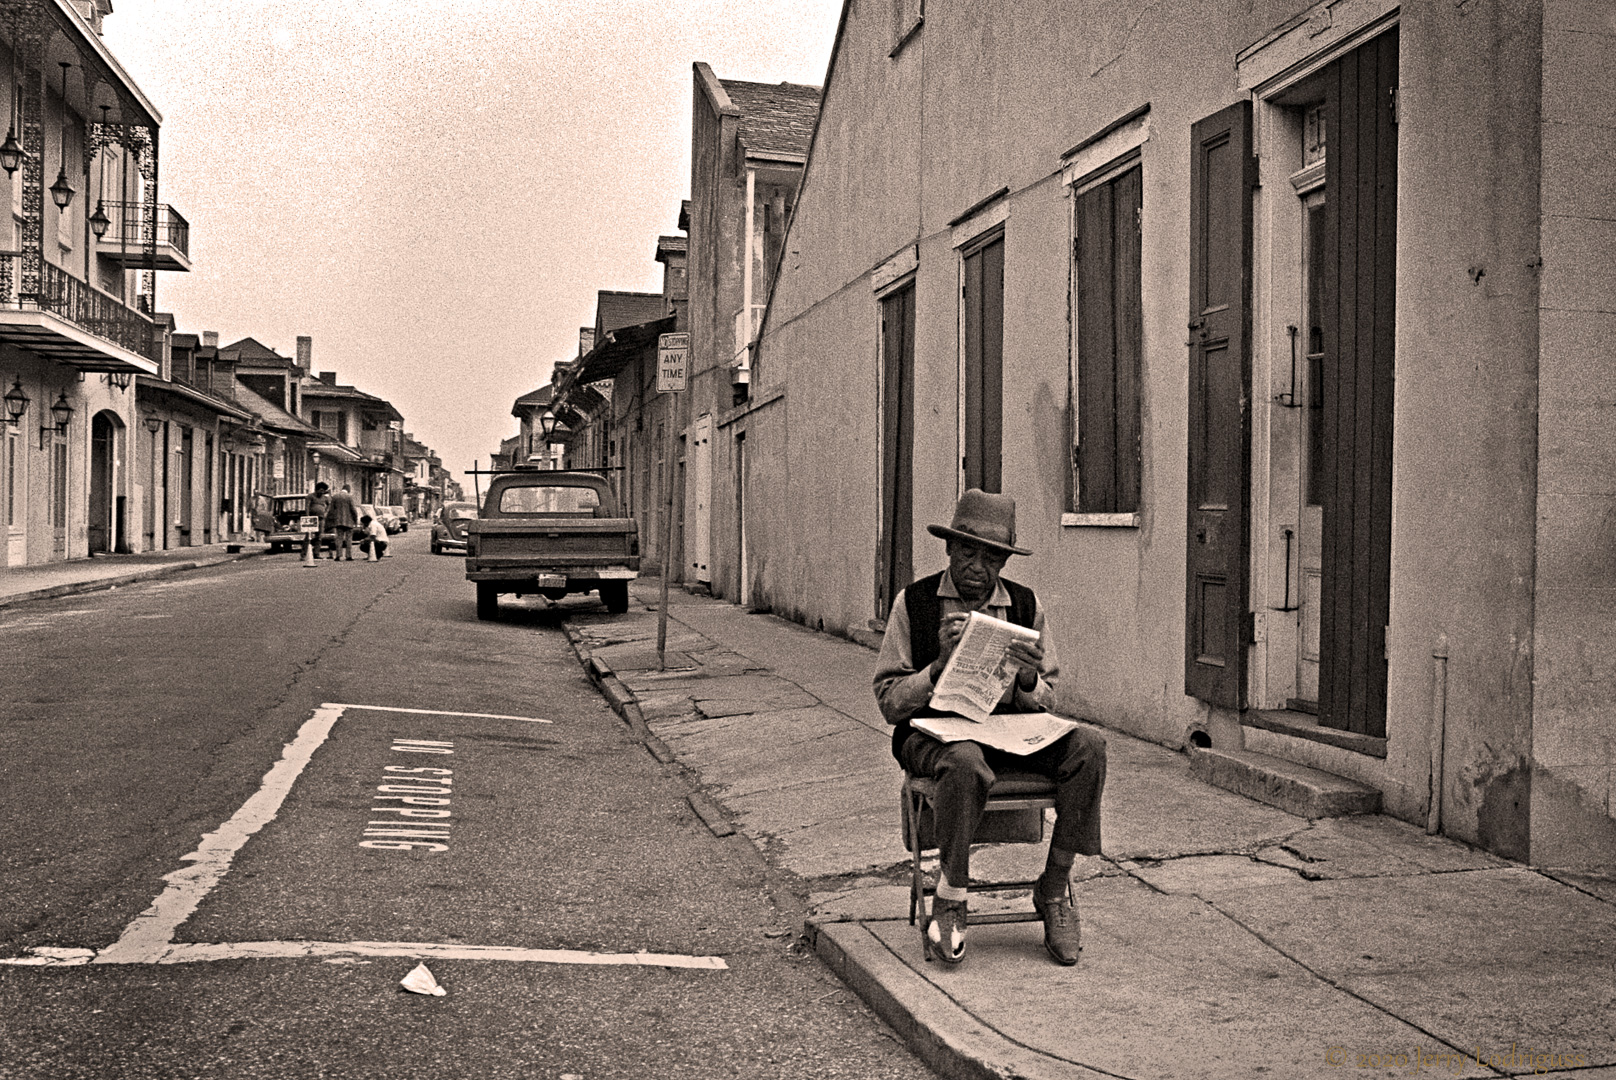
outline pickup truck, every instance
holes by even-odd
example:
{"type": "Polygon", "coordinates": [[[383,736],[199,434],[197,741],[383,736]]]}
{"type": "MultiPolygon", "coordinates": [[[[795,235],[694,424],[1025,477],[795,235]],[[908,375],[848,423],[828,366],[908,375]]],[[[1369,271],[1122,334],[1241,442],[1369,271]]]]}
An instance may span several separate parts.
{"type": "Polygon", "coordinates": [[[640,562],[638,524],[633,518],[618,516],[612,492],[604,477],[589,472],[519,469],[494,476],[476,518],[467,524],[467,579],[476,585],[478,619],[494,619],[500,594],[539,594],[556,601],[568,594],[598,590],[607,610],[617,615],[628,610],[628,583],[638,575],[640,562]]]}

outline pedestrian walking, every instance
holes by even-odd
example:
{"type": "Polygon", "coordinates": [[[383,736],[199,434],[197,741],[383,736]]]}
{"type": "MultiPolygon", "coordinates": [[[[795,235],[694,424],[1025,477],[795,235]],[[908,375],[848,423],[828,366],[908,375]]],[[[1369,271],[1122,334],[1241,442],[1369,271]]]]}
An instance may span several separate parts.
{"type": "Polygon", "coordinates": [[[333,562],[344,557],[348,562],[353,560],[351,543],[353,531],[360,525],[358,505],[351,494],[350,485],[344,484],[339,491],[331,496],[328,517],[334,537],[332,556],[333,562]]]}
{"type": "Polygon", "coordinates": [[[1056,822],[1045,868],[1034,890],[1032,903],[1044,922],[1046,949],[1063,966],[1077,963],[1081,940],[1079,916],[1070,899],[1069,877],[1077,854],[1094,855],[1101,851],[1100,806],[1106,767],[1105,741],[1079,727],[1032,754],[1016,755],[971,741],[944,742],[910,726],[913,717],[946,715],[930,707],[932,691],[964,629],[970,612],[977,611],[1039,632],[1037,642],[1013,642],[1004,661],[1017,670],[994,712],[1042,712],[1053,702],[1060,669],[1044,608],[1032,589],[999,576],[1010,555],[1031,554],[1015,545],[1014,500],[973,488],[960,497],[950,526],[930,525],[927,531],[945,540],[948,568],[911,584],[894,598],[874,676],[874,690],[884,717],[894,728],[892,751],[909,774],[937,781],[933,806],[941,866],[926,932],[926,952],[952,964],[964,959],[970,847],[990,789],[1001,770],[1045,775],[1056,783],[1056,822]]]}

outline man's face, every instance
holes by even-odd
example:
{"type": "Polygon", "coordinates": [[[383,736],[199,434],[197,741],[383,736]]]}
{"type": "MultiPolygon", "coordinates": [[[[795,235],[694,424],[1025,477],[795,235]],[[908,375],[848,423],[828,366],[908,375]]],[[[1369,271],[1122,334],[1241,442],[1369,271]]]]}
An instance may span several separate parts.
{"type": "Polygon", "coordinates": [[[971,604],[978,604],[987,598],[996,590],[1001,572],[1008,558],[1008,553],[987,545],[952,539],[946,542],[950,576],[962,599],[971,604]]]}

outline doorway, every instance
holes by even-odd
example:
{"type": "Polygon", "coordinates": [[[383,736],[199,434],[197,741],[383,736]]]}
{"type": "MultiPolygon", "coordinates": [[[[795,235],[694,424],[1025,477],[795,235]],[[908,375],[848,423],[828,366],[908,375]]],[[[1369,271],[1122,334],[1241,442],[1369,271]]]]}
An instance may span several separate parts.
{"type": "Polygon", "coordinates": [[[121,423],[115,413],[101,411],[92,418],[88,503],[88,543],[91,554],[116,551],[122,538],[122,525],[118,513],[122,500],[116,497],[121,423]]]}
{"type": "Polygon", "coordinates": [[[1398,32],[1395,28],[1331,62],[1269,102],[1265,119],[1271,133],[1264,188],[1284,191],[1272,214],[1274,264],[1270,276],[1274,326],[1269,328],[1278,391],[1270,425],[1271,551],[1273,595],[1266,604],[1279,620],[1269,638],[1268,675],[1262,695],[1269,707],[1316,714],[1318,726],[1378,738],[1385,737],[1387,680],[1385,647],[1390,595],[1391,489],[1396,280],[1397,119],[1398,32]]]}

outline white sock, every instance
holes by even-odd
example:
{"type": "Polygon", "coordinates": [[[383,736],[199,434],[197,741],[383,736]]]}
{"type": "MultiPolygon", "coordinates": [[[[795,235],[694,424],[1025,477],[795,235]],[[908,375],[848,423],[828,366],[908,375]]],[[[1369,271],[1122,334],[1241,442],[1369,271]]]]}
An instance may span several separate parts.
{"type": "Polygon", "coordinates": [[[952,901],[966,901],[968,897],[968,888],[961,886],[954,886],[949,883],[946,877],[940,873],[938,882],[935,892],[936,898],[952,901]]]}

